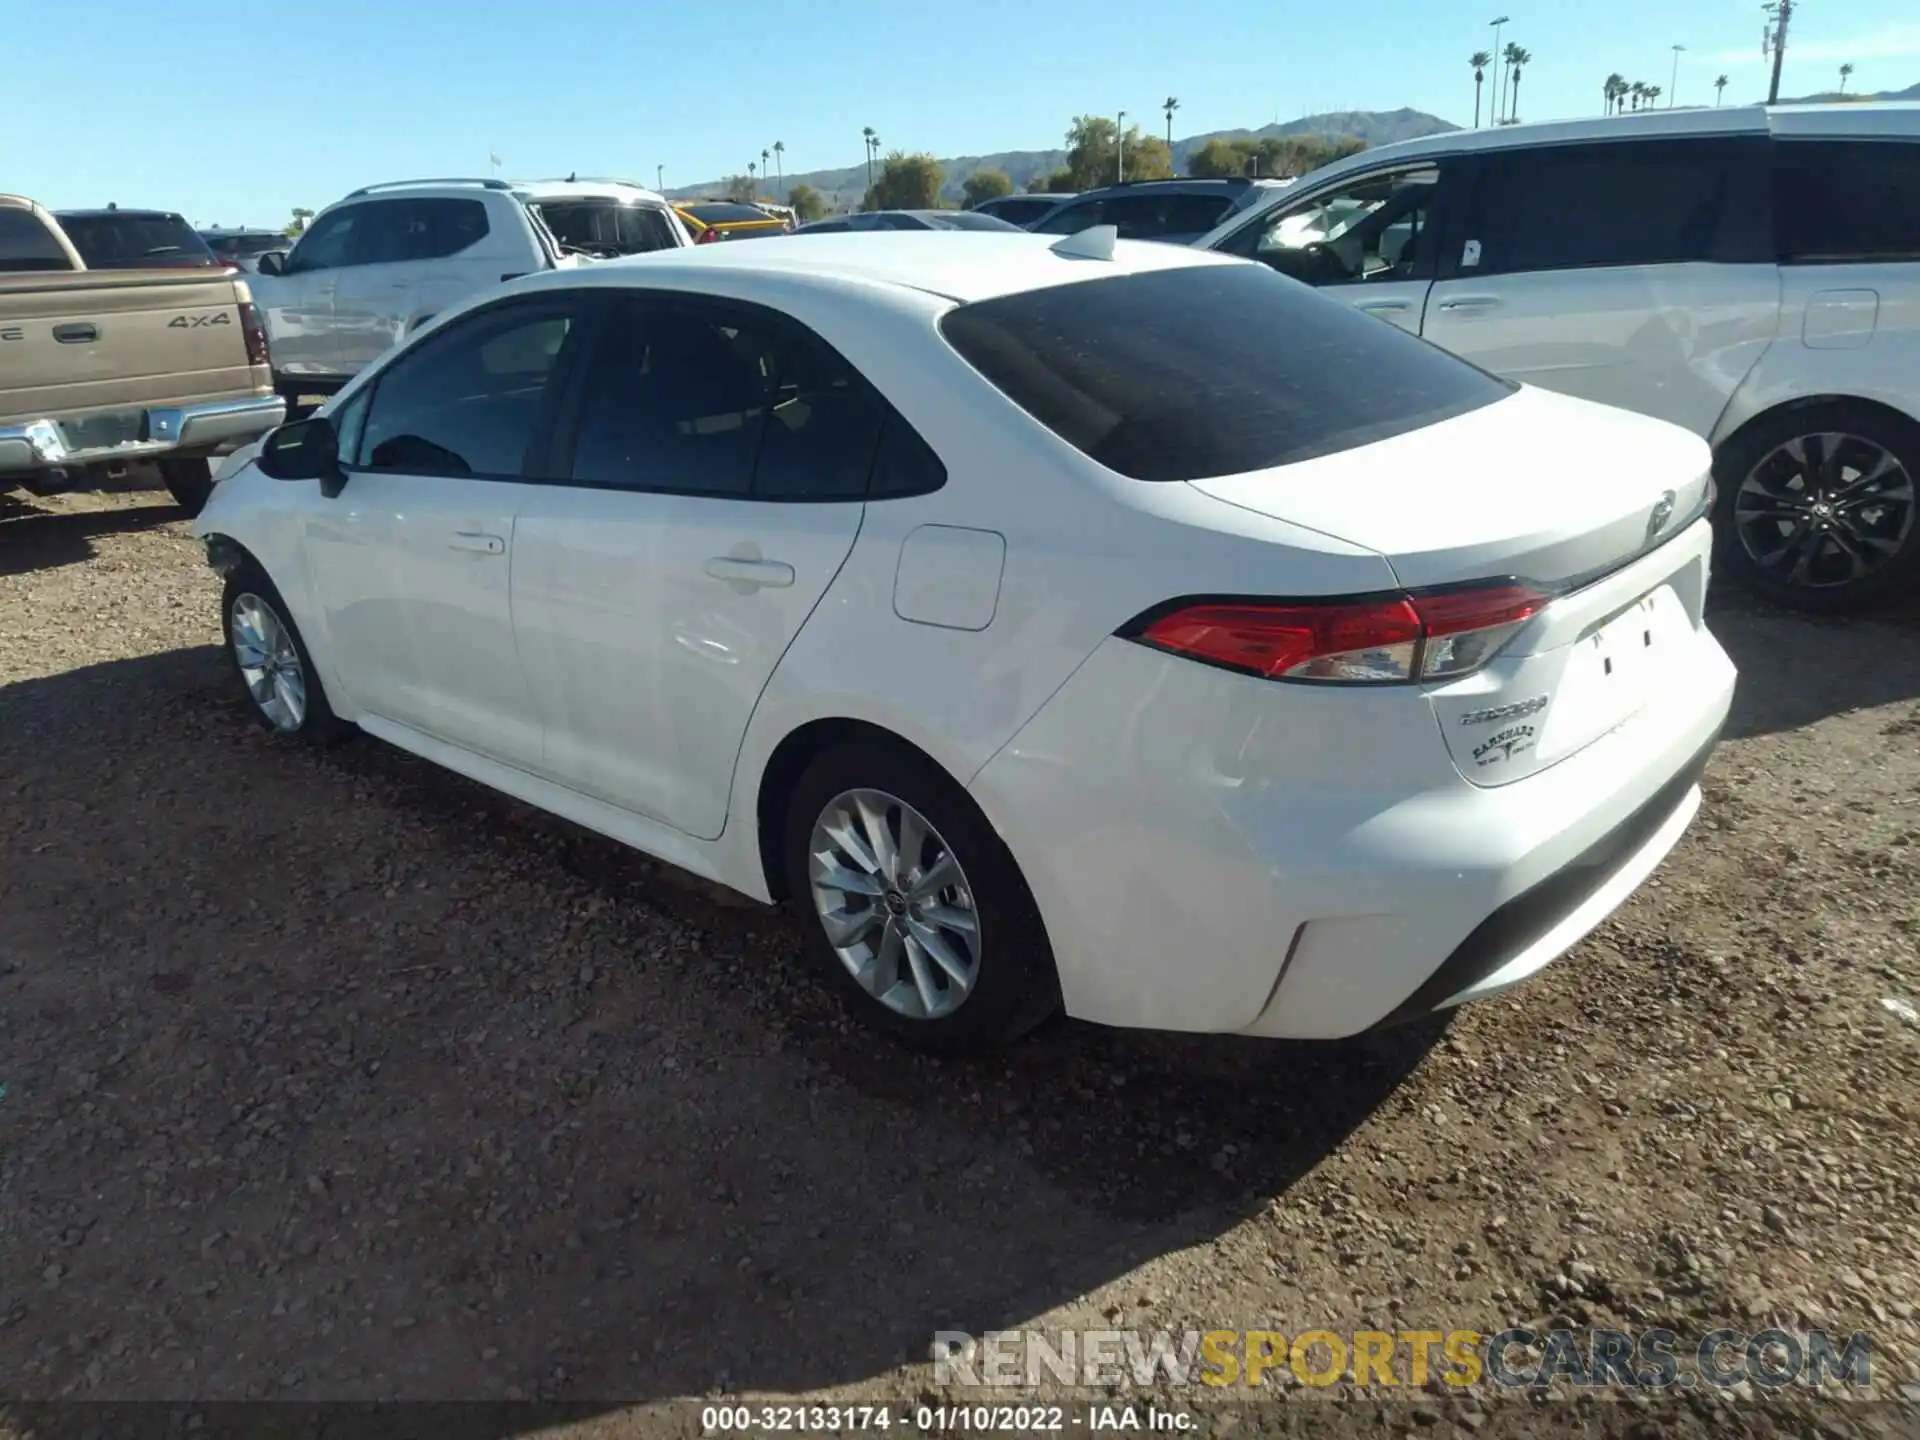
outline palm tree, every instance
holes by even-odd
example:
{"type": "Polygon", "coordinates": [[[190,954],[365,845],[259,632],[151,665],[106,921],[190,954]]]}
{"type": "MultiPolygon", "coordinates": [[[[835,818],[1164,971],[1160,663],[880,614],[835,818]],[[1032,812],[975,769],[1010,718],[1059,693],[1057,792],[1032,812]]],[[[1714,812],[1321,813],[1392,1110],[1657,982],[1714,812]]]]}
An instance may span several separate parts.
{"type": "Polygon", "coordinates": [[[776,196],[784,187],[783,163],[784,145],[782,141],[776,140],[772,148],[774,153],[776,169],[776,196]]]}
{"type": "Polygon", "coordinates": [[[748,198],[749,203],[756,198],[758,194],[757,177],[757,164],[751,160],[747,168],[749,177],[749,193],[748,198]]]}
{"type": "Polygon", "coordinates": [[[1508,123],[1517,123],[1517,96],[1523,67],[1532,59],[1531,53],[1523,48],[1511,44],[1506,48],[1511,68],[1511,84],[1508,98],[1509,102],[1508,123]]]}
{"type": "Polygon", "coordinates": [[[1618,72],[1612,72],[1606,79],[1603,86],[1604,104],[1604,113],[1612,114],[1618,103],[1626,93],[1627,87],[1623,76],[1618,72]]]}
{"type": "Polygon", "coordinates": [[[1180,107],[1180,102],[1177,97],[1170,96],[1165,99],[1163,106],[1167,124],[1167,139],[1170,162],[1173,143],[1173,133],[1172,129],[1174,112],[1180,107]]]}
{"type": "Polygon", "coordinates": [[[1634,112],[1641,108],[1641,103],[1646,94],[1647,86],[1642,82],[1635,81],[1630,84],[1628,92],[1631,99],[1631,108],[1634,112]]]}
{"type": "Polygon", "coordinates": [[[1480,124],[1481,102],[1485,68],[1492,64],[1493,57],[1489,52],[1482,50],[1473,53],[1468,62],[1474,72],[1475,94],[1474,128],[1479,128],[1480,124]]]}
{"type": "Polygon", "coordinates": [[[1841,79],[1839,94],[1845,95],[1847,82],[1854,70],[1854,65],[1850,62],[1842,64],[1839,68],[1841,79]]]}
{"type": "Polygon", "coordinates": [[[766,172],[770,167],[771,158],[771,151],[764,147],[760,153],[761,163],[761,175],[763,179],[766,172]]]}
{"type": "Polygon", "coordinates": [[[876,133],[871,126],[865,126],[863,130],[864,143],[866,154],[867,184],[870,190],[872,186],[872,165],[873,151],[877,141],[876,133]]]}
{"type": "Polygon", "coordinates": [[[1663,92],[1663,88],[1656,85],[1649,85],[1644,88],[1647,105],[1651,108],[1663,92]]]}
{"type": "Polygon", "coordinates": [[[1716,94],[1716,107],[1720,106],[1724,90],[1729,82],[1728,76],[1723,73],[1717,77],[1713,84],[1716,94]]]}

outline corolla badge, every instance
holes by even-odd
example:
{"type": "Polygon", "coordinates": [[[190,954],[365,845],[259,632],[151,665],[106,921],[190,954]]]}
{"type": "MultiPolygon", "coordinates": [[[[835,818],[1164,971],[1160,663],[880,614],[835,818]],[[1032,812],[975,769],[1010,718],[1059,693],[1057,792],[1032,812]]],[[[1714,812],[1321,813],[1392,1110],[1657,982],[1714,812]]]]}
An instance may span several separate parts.
{"type": "Polygon", "coordinates": [[[1656,538],[1672,517],[1676,501],[1675,492],[1669,490],[1663,493],[1650,514],[1646,529],[1646,539],[1650,541],[1656,538]]]}

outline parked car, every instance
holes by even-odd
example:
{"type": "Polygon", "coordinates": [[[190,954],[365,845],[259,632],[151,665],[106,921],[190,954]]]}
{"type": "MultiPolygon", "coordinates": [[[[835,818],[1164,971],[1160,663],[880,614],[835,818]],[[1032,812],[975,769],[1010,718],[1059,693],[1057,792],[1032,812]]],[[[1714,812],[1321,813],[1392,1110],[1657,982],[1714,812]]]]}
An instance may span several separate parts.
{"type": "Polygon", "coordinates": [[[305,741],[361,730],[759,899],[793,901],[823,973],[864,1020],[933,1049],[1004,1041],[1056,1008],[1106,1024],[1280,1036],[1340,1036],[1505,989],[1549,963],[1621,902],[1676,842],[1700,803],[1696,777],[1729,708],[1734,670],[1702,622],[1710,543],[1706,445],[1676,426],[1503,381],[1261,267],[1175,246],[1125,244],[1106,229],[1053,241],[1027,234],[830,237],[774,246],[720,245],[530,277],[456,307],[226,472],[195,528],[225,579],[223,618],[238,688],[265,726],[305,741]]]}
{"type": "Polygon", "coordinates": [[[1077,197],[1070,194],[1033,193],[1001,196],[972,207],[971,213],[989,215],[1006,221],[1020,228],[1028,228],[1064,203],[1077,197]]]}
{"type": "Polygon", "coordinates": [[[1026,227],[1041,234],[1068,235],[1099,225],[1114,225],[1122,239],[1153,240],[1184,245],[1193,243],[1238,210],[1284,188],[1288,182],[1274,180],[1189,178],[1122,183],[1082,193],[1059,205],[1026,227]]]}
{"type": "Polygon", "coordinates": [[[124,209],[111,205],[97,210],[60,210],[55,217],[88,270],[179,268],[213,268],[221,263],[194,229],[176,212],[124,209]]]}
{"type": "Polygon", "coordinates": [[[794,233],[811,235],[854,232],[893,231],[978,231],[1017,232],[1020,227],[1002,219],[969,211],[925,210],[904,209],[861,212],[820,220],[802,226],[794,233]]]}
{"type": "MultiPolygon", "coordinates": [[[[165,263],[175,252],[163,251],[155,268],[128,268],[109,245],[103,270],[90,268],[72,234],[48,211],[21,196],[0,195],[0,489],[19,487],[37,493],[80,487],[137,462],[154,461],[176,502],[197,513],[211,487],[210,457],[257,438],[281,422],[285,409],[272,390],[266,336],[245,283],[229,269],[213,264],[195,268],[165,263]]],[[[100,231],[80,225],[99,254],[100,231]]]]}
{"type": "Polygon", "coordinates": [[[290,399],[331,392],[406,333],[449,305],[519,275],[615,256],[682,247],[692,242],[672,208],[658,194],[621,180],[570,178],[516,183],[498,179],[422,180],[367,186],[320,212],[288,252],[261,255],[254,284],[266,316],[280,391],[290,399]]]}
{"type": "Polygon", "coordinates": [[[683,202],[676,206],[677,213],[696,244],[748,238],[757,238],[787,233],[789,226],[785,221],[757,205],[725,201],[704,201],[700,202],[683,202]]]}
{"type": "Polygon", "coordinates": [[[1228,221],[1199,244],[1264,262],[1505,376],[1673,421],[1712,443],[1720,493],[1717,514],[1725,568],[1774,601],[1808,610],[1846,611],[1911,588],[1920,572],[1914,486],[1920,481],[1920,105],[1866,104],[1705,109],[1451,133],[1370,150],[1330,166],[1228,221]]]}
{"type": "Polygon", "coordinates": [[[285,232],[270,230],[207,230],[199,232],[202,239],[216,258],[248,273],[256,271],[259,257],[271,251],[285,251],[291,243],[285,232]]]}

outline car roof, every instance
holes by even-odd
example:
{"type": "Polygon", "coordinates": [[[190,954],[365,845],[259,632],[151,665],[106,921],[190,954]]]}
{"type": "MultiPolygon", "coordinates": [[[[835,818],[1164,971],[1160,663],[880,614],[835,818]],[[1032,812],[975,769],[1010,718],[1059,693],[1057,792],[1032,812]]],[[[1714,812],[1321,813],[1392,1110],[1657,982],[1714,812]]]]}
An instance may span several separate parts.
{"type": "Polygon", "coordinates": [[[1245,191],[1257,184],[1252,177],[1176,177],[1167,179],[1121,182],[1099,187],[1061,198],[1065,200],[1079,200],[1145,193],[1197,193],[1206,194],[1224,191],[1245,191]]]}
{"type": "Polygon", "coordinates": [[[1110,260],[1086,259],[1058,253],[1065,237],[1006,232],[940,230],[929,232],[876,231],[857,234],[792,235],[766,245],[687,247],[604,261],[577,269],[541,272],[513,283],[518,287],[541,288],[619,284],[643,287],[665,280],[674,288],[698,289],[748,277],[841,289],[849,281],[932,294],[963,303],[1062,284],[1152,270],[1245,262],[1197,250],[1151,242],[1117,241],[1110,260]]]}
{"type": "Polygon", "coordinates": [[[83,208],[79,209],[65,209],[53,212],[58,217],[64,219],[122,218],[137,219],[180,219],[179,213],[153,209],[117,208],[83,208]]]}
{"type": "Polygon", "coordinates": [[[657,191],[632,182],[615,179],[585,178],[581,179],[554,179],[511,182],[512,192],[524,201],[537,202],[550,200],[606,198],[630,202],[650,202],[664,206],[670,203],[657,191]]]}

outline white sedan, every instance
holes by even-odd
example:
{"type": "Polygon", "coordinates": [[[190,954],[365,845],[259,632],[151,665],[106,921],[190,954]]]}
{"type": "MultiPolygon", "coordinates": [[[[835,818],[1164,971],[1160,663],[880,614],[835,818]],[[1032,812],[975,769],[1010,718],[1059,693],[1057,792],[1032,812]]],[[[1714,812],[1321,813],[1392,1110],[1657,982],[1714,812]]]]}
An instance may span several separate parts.
{"type": "Polygon", "coordinates": [[[1117,243],[1106,228],[1061,240],[1025,234],[866,235],[690,249],[525,278],[450,310],[359,375],[317,417],[284,427],[228,469],[195,527],[225,578],[225,635],[248,702],[274,731],[317,742],[357,729],[804,918],[821,968],[861,1017],[913,1043],[955,1051],[1005,1041],[1057,1009],[1104,1024],[1291,1037],[1340,1037],[1498,991],[1541,969],[1617,907],[1675,844],[1700,803],[1696,779],[1728,712],[1735,672],[1702,621],[1709,555],[1707,446],[1674,426],[1503,381],[1258,265],[1158,243],[1117,243]]]}

